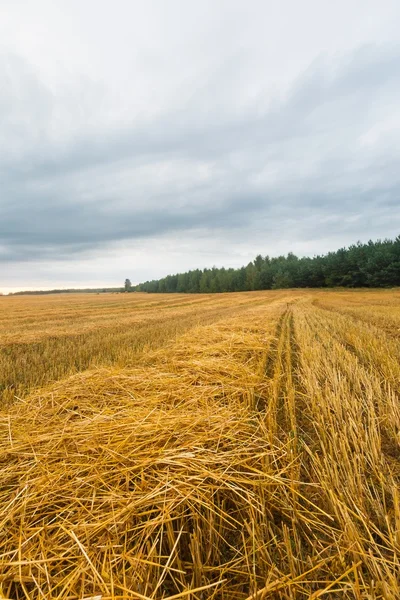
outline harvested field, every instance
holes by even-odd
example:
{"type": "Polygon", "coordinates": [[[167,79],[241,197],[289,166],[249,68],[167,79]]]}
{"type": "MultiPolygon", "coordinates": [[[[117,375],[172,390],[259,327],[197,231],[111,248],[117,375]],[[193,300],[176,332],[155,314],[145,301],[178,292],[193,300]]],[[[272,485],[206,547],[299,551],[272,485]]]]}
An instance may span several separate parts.
{"type": "Polygon", "coordinates": [[[205,600],[318,599],[394,600],[400,597],[400,293],[396,291],[322,291],[299,290],[216,295],[127,295],[13,298],[0,298],[3,401],[0,423],[0,599],[175,599],[205,600]]]}
{"type": "Polygon", "coordinates": [[[3,405],[33,389],[71,374],[100,365],[118,365],[123,366],[137,362],[148,349],[156,348],[197,325],[216,322],[231,315],[238,314],[250,306],[271,301],[284,295],[279,291],[271,293],[267,300],[266,293],[206,295],[150,295],[137,293],[127,294],[62,294],[53,296],[7,297],[0,298],[0,373],[0,395],[3,405]]]}

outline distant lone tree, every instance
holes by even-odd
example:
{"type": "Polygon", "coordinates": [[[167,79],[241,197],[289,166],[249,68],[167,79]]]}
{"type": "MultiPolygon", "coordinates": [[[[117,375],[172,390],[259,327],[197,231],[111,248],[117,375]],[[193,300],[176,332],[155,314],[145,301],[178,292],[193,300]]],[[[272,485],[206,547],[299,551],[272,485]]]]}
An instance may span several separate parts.
{"type": "Polygon", "coordinates": [[[127,278],[125,281],[124,287],[126,292],[130,292],[131,290],[132,285],[130,279],[127,278]]]}

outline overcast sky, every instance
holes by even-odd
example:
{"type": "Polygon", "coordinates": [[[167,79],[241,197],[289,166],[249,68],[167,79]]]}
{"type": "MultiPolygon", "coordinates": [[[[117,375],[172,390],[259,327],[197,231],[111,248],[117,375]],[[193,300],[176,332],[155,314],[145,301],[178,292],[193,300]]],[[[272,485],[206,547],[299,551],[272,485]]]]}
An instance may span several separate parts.
{"type": "Polygon", "coordinates": [[[121,285],[126,277],[137,282],[193,268],[245,265],[259,253],[275,255],[291,251],[303,256],[321,253],[358,241],[400,235],[400,0],[135,0],[0,0],[0,290],[121,285]]]}

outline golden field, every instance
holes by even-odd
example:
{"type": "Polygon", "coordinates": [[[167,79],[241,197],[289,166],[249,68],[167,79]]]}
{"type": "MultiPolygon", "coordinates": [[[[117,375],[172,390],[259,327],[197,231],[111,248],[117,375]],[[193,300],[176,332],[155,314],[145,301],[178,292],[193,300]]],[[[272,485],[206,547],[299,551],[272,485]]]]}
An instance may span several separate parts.
{"type": "Polygon", "coordinates": [[[0,297],[0,357],[2,405],[0,423],[0,599],[190,599],[253,600],[272,599],[400,599],[400,291],[282,291],[211,295],[167,295],[119,294],[0,297]]]}
{"type": "MultiPolygon", "coordinates": [[[[239,313],[250,304],[264,302],[265,296],[258,294],[247,295],[235,294],[191,296],[186,294],[152,295],[132,293],[128,294],[63,294],[51,296],[20,296],[0,298],[0,396],[4,404],[29,390],[91,367],[107,364],[125,365],[135,363],[145,350],[157,347],[198,324],[211,323],[232,314],[239,313]]],[[[274,292],[277,297],[281,296],[281,292],[274,292]]]]}

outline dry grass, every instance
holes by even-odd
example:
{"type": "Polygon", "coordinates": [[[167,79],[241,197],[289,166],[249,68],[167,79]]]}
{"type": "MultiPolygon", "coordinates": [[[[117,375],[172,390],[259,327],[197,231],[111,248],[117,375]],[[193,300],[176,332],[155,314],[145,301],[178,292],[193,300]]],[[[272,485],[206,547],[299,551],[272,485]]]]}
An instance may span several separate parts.
{"type": "Polygon", "coordinates": [[[395,325],[400,313],[400,298],[397,292],[282,292],[209,297],[169,297],[168,302],[204,300],[199,310],[210,310],[210,322],[199,325],[197,315],[180,337],[149,345],[134,365],[100,367],[74,375],[25,397],[0,414],[0,598],[82,599],[91,597],[152,599],[171,598],[242,600],[317,598],[371,600],[400,598],[399,558],[400,544],[400,347],[395,325]]]}
{"type": "Polygon", "coordinates": [[[64,294],[51,296],[5,297],[0,298],[0,405],[8,404],[29,391],[69,375],[100,365],[124,365],[135,364],[148,349],[156,348],[200,323],[207,324],[234,314],[239,314],[249,306],[272,301],[282,296],[282,292],[273,292],[267,300],[265,294],[231,294],[192,296],[185,294],[176,295],[118,294],[64,294]]]}

